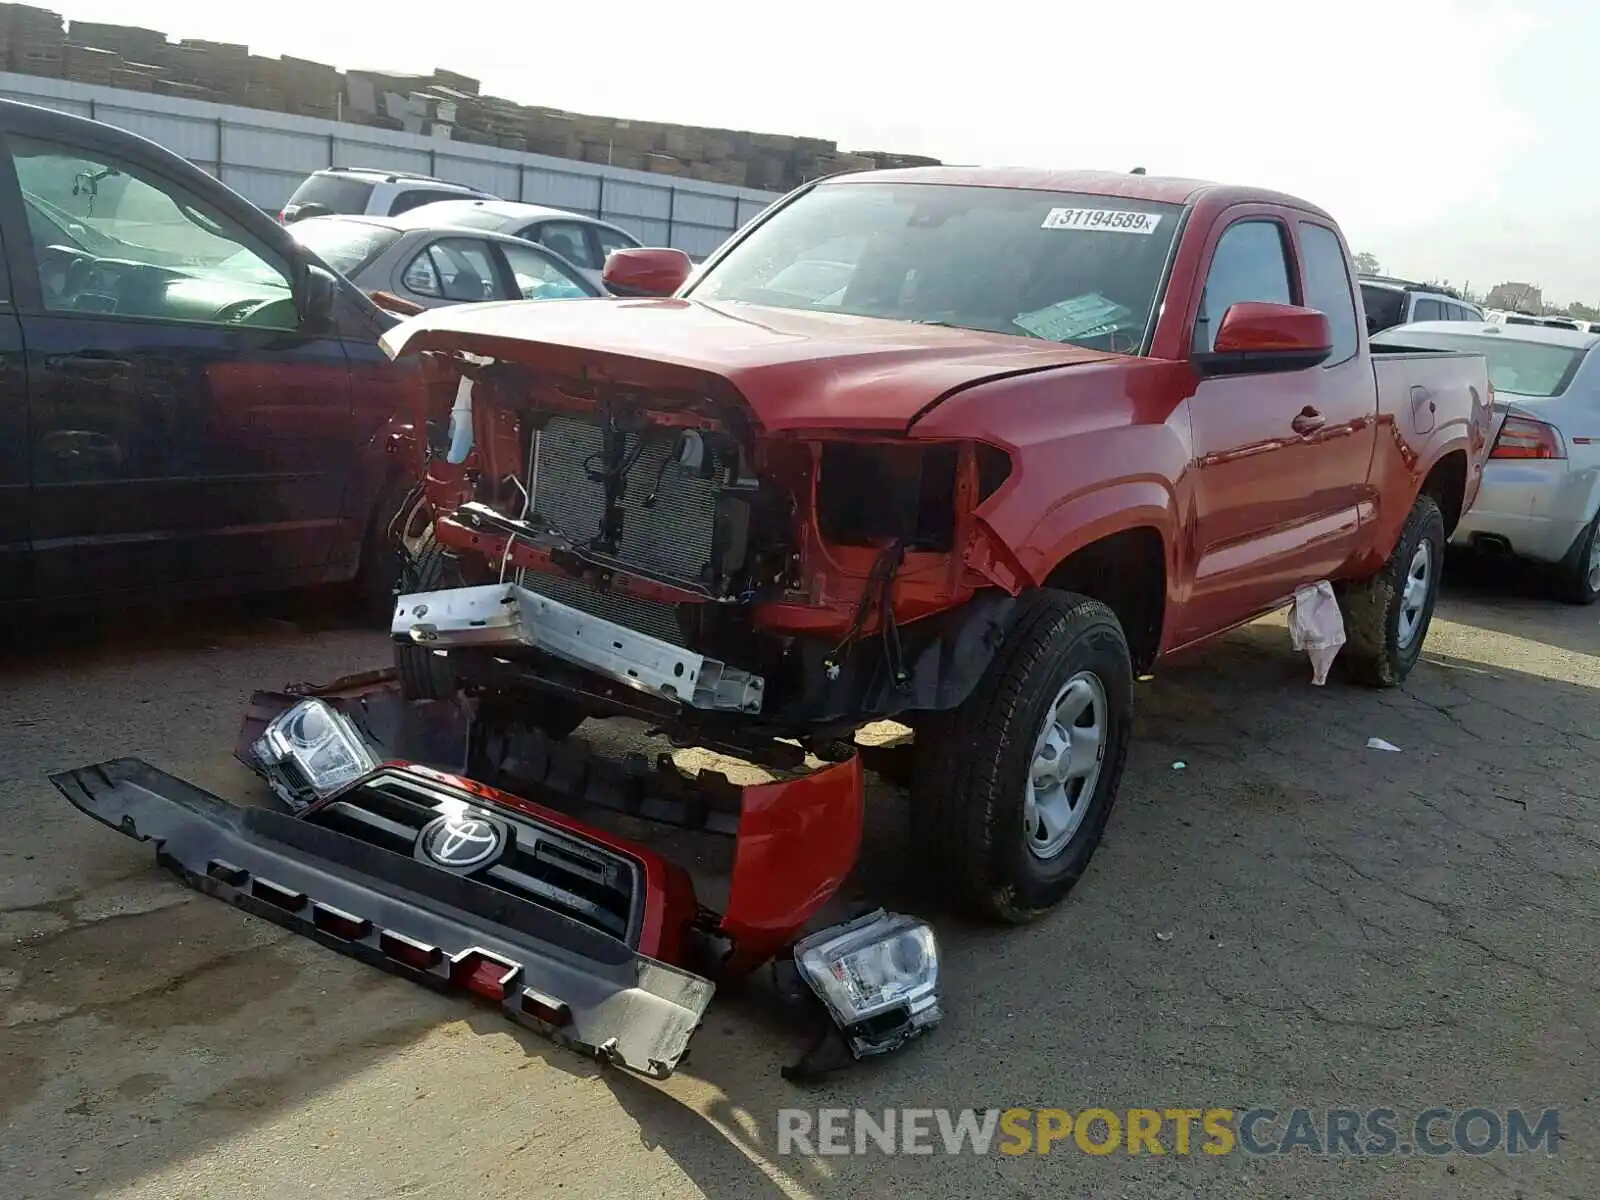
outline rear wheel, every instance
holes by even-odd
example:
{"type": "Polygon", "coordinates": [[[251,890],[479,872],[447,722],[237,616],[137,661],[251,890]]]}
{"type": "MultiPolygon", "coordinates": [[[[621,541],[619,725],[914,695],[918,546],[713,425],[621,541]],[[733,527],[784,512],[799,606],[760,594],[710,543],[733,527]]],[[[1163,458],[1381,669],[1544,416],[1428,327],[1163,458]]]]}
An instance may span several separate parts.
{"type": "Polygon", "coordinates": [[[916,775],[912,793],[914,832],[939,885],[971,914],[1016,925],[1035,919],[1060,902],[1078,881],[1101,838],[1123,772],[1131,728],[1133,674],[1128,646],[1118,619],[1103,603],[1074,594],[1042,589],[1021,599],[1014,628],[972,695],[959,710],[920,724],[916,775]]]}
{"type": "Polygon", "coordinates": [[[1600,598],[1600,511],[1594,518],[1560,565],[1557,585],[1560,598],[1565,602],[1578,605],[1594,605],[1600,598]]]}
{"type": "Polygon", "coordinates": [[[1420,658],[1436,602],[1444,558],[1445,533],[1442,514],[1435,499],[1424,494],[1415,501],[1396,546],[1383,567],[1372,579],[1340,589],[1339,599],[1348,638],[1338,660],[1347,674],[1356,682],[1375,687],[1393,687],[1403,682],[1420,658]]]}

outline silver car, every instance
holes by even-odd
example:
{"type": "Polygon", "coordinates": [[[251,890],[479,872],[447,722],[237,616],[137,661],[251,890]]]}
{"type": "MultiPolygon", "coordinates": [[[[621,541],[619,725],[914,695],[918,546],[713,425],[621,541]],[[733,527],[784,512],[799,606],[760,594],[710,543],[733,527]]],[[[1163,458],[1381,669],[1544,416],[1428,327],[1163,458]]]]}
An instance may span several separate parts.
{"type": "Polygon", "coordinates": [[[456,226],[511,235],[543,245],[583,271],[596,285],[600,285],[606,259],[614,249],[640,246],[640,241],[627,231],[605,221],[574,212],[532,204],[494,199],[437,200],[411,210],[402,219],[420,224],[456,226]]]}
{"type": "Polygon", "coordinates": [[[1427,322],[1393,328],[1372,336],[1372,346],[1434,348],[1485,354],[1495,395],[1493,446],[1477,501],[1456,527],[1451,544],[1513,555],[1555,567],[1562,598],[1577,604],[1594,604],[1600,597],[1600,350],[1600,335],[1548,326],[1497,323],[1427,322]]]}
{"type": "Polygon", "coordinates": [[[596,297],[608,294],[582,271],[542,246],[497,233],[404,221],[386,216],[315,216],[287,226],[293,238],[365,291],[385,291],[425,308],[475,301],[596,297]]]}

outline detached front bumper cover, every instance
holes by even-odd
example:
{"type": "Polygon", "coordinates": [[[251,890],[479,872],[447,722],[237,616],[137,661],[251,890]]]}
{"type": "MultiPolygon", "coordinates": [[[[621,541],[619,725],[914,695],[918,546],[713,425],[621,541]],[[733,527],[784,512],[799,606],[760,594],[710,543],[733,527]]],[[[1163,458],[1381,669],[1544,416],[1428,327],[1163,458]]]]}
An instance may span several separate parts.
{"type": "Polygon", "coordinates": [[[713,994],[710,981],[637,953],[620,939],[463,875],[441,870],[275,810],[238,806],[136,759],[120,759],[52,775],[51,782],[81,811],[130,837],[155,844],[158,862],[196,888],[336,949],[440,990],[470,993],[496,1004],[509,1018],[580,1051],[661,1078],[677,1065],[713,994]]]}

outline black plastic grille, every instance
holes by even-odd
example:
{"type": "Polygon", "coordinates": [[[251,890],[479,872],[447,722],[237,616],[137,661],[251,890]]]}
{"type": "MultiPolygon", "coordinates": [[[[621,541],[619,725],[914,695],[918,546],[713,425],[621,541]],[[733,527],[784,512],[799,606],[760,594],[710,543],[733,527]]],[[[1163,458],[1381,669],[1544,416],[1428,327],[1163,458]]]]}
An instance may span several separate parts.
{"type": "Polygon", "coordinates": [[[633,860],[600,847],[424,781],[396,774],[382,774],[307,817],[309,821],[408,858],[417,857],[417,843],[422,830],[445,810],[464,802],[494,818],[510,835],[500,854],[483,867],[467,872],[473,879],[550,908],[635,945],[642,917],[638,867],[633,860]]]}

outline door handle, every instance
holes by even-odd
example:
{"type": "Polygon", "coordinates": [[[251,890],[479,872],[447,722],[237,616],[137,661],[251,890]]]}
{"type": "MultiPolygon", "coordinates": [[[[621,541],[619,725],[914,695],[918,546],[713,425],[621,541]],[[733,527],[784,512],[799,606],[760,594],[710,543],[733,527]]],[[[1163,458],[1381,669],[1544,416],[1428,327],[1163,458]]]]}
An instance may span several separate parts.
{"type": "Polygon", "coordinates": [[[44,362],[46,369],[65,373],[101,377],[130,374],[132,370],[132,364],[130,360],[90,353],[46,356],[44,362]]]}
{"type": "Polygon", "coordinates": [[[1303,435],[1315,432],[1323,427],[1326,419],[1312,407],[1308,406],[1293,418],[1291,425],[1294,431],[1303,435]]]}

